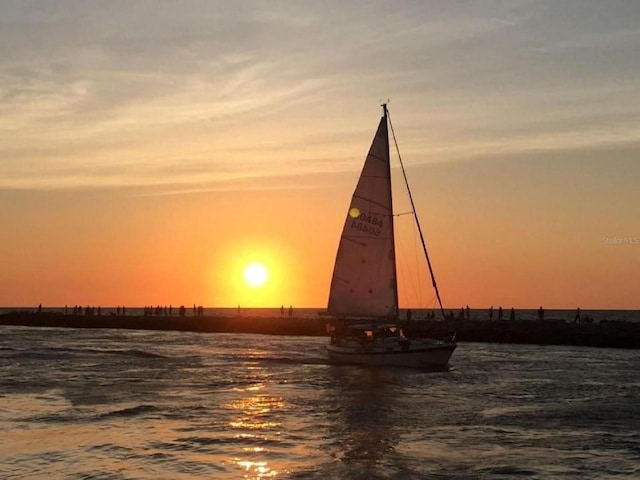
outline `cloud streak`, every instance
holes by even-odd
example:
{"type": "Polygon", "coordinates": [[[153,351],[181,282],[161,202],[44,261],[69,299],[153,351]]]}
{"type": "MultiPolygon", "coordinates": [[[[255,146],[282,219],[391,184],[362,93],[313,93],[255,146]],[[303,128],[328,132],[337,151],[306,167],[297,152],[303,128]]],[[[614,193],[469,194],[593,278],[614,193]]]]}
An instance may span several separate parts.
{"type": "Polygon", "coordinates": [[[367,144],[377,100],[389,97],[403,135],[402,146],[416,163],[536,149],[577,149],[635,143],[640,139],[636,127],[640,110],[628,100],[639,95],[638,86],[640,37],[637,33],[638,9],[627,2],[608,4],[573,2],[526,2],[463,4],[412,1],[388,3],[303,5],[295,2],[257,3],[170,2],[43,3],[19,1],[5,4],[0,28],[0,188],[68,188],[90,186],[185,184],[256,176],[278,176],[296,169],[303,174],[329,170],[358,169],[362,145],[367,144]]]}

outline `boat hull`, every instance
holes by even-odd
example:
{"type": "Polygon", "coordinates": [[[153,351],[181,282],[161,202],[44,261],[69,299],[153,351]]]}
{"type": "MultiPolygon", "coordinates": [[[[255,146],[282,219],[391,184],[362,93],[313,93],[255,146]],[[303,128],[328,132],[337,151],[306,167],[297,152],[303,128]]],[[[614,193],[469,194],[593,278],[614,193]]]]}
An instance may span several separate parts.
{"type": "Polygon", "coordinates": [[[421,368],[441,368],[447,365],[457,345],[450,342],[444,342],[425,346],[421,346],[404,350],[395,350],[391,351],[377,350],[367,351],[360,349],[354,349],[331,345],[326,346],[329,359],[332,363],[343,364],[353,364],[375,366],[391,366],[421,368]]]}

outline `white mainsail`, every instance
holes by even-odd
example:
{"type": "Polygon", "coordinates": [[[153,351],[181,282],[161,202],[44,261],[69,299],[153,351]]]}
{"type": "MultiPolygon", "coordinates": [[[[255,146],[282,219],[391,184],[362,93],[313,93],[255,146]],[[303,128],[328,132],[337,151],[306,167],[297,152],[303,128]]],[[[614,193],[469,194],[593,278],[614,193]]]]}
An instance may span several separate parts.
{"type": "Polygon", "coordinates": [[[380,317],[394,315],[397,311],[397,292],[390,170],[387,118],[385,109],[368,154],[348,210],[337,254],[331,285],[327,313],[336,316],[380,317]]]}

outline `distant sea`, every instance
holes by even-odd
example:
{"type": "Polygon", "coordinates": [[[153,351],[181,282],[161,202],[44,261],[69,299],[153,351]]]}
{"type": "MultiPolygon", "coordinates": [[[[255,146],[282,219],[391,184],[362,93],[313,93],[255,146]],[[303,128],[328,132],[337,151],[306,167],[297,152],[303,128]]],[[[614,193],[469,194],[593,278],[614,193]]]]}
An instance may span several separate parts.
{"type": "MultiPolygon", "coordinates": [[[[281,307],[275,308],[223,308],[203,307],[203,313],[207,316],[233,317],[238,315],[252,317],[277,317],[281,315],[281,307]]],[[[640,322],[640,310],[580,310],[581,319],[590,318],[596,323],[604,320],[613,321],[640,322]]],[[[544,312],[545,318],[574,322],[577,310],[556,309],[551,309],[544,312]]],[[[325,307],[313,308],[297,308],[293,306],[292,315],[298,318],[318,318],[318,312],[324,311],[325,307]]],[[[516,320],[530,321],[538,318],[538,309],[516,309],[516,320]]],[[[429,309],[412,309],[413,319],[426,318],[428,314],[435,312],[437,319],[440,315],[439,310],[429,309]]],[[[488,320],[488,309],[470,309],[470,319],[488,320]]],[[[38,306],[27,307],[0,307],[0,314],[16,311],[36,311],[38,306]]],[[[143,315],[144,307],[129,307],[125,306],[127,315],[143,315]]],[[[116,314],[118,307],[101,307],[101,315],[116,314]]],[[[58,306],[54,307],[42,306],[43,311],[53,311],[63,313],[66,308],[58,306]]],[[[193,315],[193,305],[185,305],[187,315],[193,315]]],[[[172,305],[172,314],[177,317],[179,306],[172,305]]],[[[504,319],[509,319],[510,308],[504,308],[504,319]]],[[[498,306],[493,309],[493,318],[497,320],[498,306]]],[[[289,306],[284,305],[284,316],[289,315],[289,306]]],[[[454,315],[458,315],[459,309],[446,309],[446,311],[453,311],[454,315]]],[[[71,314],[74,306],[69,305],[66,310],[71,314]]],[[[401,319],[405,317],[406,310],[400,310],[401,319]]],[[[97,313],[98,306],[94,306],[97,313]]]]}
{"type": "MultiPolygon", "coordinates": [[[[0,478],[105,479],[319,479],[323,480],[514,479],[640,479],[640,351],[585,347],[460,343],[447,370],[436,372],[402,369],[329,365],[324,349],[327,338],[244,334],[39,328],[0,325],[0,478]]],[[[253,311],[272,316],[279,309],[253,311]]],[[[213,310],[226,315],[234,310],[213,310]]]]}

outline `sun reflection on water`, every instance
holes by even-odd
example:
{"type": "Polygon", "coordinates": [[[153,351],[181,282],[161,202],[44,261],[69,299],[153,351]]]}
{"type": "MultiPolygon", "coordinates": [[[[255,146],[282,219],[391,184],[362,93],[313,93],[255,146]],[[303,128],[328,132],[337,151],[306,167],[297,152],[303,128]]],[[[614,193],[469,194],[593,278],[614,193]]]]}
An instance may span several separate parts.
{"type": "Polygon", "coordinates": [[[237,459],[235,459],[237,464],[243,468],[246,472],[243,478],[249,479],[272,478],[277,476],[278,472],[269,468],[266,461],[255,462],[237,459]]]}
{"type": "Polygon", "coordinates": [[[275,478],[282,472],[273,468],[273,464],[270,464],[269,455],[275,453],[271,451],[278,445],[282,424],[277,415],[286,408],[285,402],[281,396],[261,393],[265,388],[265,383],[259,381],[260,367],[252,364],[250,368],[252,376],[257,376],[258,382],[242,389],[235,390],[240,396],[228,402],[224,407],[230,412],[230,418],[227,424],[230,431],[237,432],[236,439],[245,445],[242,449],[244,453],[241,457],[234,457],[230,460],[243,470],[243,478],[248,479],[275,478]]]}

